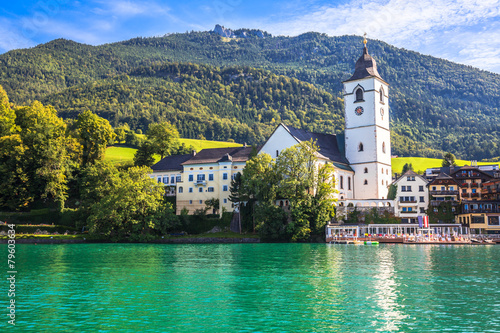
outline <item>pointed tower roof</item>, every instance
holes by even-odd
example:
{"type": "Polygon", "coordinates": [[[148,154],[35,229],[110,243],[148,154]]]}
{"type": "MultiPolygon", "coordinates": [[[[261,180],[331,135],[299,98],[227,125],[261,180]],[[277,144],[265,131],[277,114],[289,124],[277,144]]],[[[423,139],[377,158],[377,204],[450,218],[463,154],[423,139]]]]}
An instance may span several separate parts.
{"type": "Polygon", "coordinates": [[[365,36],[363,43],[364,45],[363,52],[361,56],[357,61],[355,65],[355,71],[351,78],[350,78],[344,82],[362,79],[369,77],[376,77],[385,82],[381,77],[377,70],[376,60],[369,54],[366,45],[367,41],[365,36]]]}

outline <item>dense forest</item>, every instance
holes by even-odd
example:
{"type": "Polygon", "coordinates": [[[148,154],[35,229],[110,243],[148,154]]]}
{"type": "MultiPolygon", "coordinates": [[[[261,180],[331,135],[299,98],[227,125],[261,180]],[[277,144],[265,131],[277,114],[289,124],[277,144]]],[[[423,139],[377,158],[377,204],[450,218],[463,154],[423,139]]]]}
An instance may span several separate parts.
{"type": "MultiPolygon", "coordinates": [[[[362,47],[361,38],[353,36],[331,37],[317,33],[307,33],[296,37],[224,38],[212,32],[192,32],[152,38],[138,38],[94,47],[65,40],[57,40],[29,49],[11,51],[0,56],[0,81],[13,103],[25,105],[37,100],[53,105],[63,117],[75,118],[78,113],[88,109],[109,120],[114,126],[127,123],[134,129],[145,129],[148,124],[165,118],[177,125],[182,136],[194,138],[202,136],[208,139],[233,139],[240,142],[261,143],[279,121],[318,132],[339,132],[343,126],[341,81],[350,77],[362,47]]],[[[381,76],[391,84],[390,94],[393,153],[406,156],[441,157],[442,151],[449,151],[461,158],[480,160],[500,156],[500,124],[497,120],[500,104],[500,75],[394,47],[380,41],[369,40],[369,52],[376,59],[381,76]]]]}

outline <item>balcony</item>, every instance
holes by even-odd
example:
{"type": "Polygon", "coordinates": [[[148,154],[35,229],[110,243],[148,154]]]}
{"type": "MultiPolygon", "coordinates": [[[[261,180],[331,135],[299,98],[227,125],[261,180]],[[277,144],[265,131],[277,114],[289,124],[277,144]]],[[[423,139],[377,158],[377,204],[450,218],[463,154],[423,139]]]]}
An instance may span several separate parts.
{"type": "Polygon", "coordinates": [[[414,204],[418,202],[415,200],[407,201],[403,201],[399,200],[399,203],[402,204],[414,204]]]}
{"type": "Polygon", "coordinates": [[[460,186],[463,188],[469,188],[469,183],[462,183],[460,186]]]}
{"type": "Polygon", "coordinates": [[[198,180],[196,181],[195,182],[195,186],[204,186],[208,183],[207,182],[206,180],[198,180]]]}
{"type": "Polygon", "coordinates": [[[430,195],[459,195],[459,191],[457,190],[446,190],[442,191],[430,191],[430,195]]]}
{"type": "Polygon", "coordinates": [[[416,211],[400,211],[401,214],[418,214],[418,211],[414,210],[416,211]]]}
{"type": "Polygon", "coordinates": [[[471,183],[471,188],[478,188],[479,186],[479,184],[477,183],[471,183]]]}
{"type": "Polygon", "coordinates": [[[479,193],[471,193],[471,197],[474,198],[478,198],[480,196],[479,193]]]}
{"type": "Polygon", "coordinates": [[[443,203],[450,203],[454,206],[458,205],[458,201],[454,200],[434,200],[430,202],[431,206],[437,207],[438,206],[443,203]]]}

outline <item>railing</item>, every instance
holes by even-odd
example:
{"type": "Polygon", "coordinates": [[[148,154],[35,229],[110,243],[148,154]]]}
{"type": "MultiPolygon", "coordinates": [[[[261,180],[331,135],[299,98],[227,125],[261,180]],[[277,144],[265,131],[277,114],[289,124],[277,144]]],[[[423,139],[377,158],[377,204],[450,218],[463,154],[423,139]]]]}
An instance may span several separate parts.
{"type": "Polygon", "coordinates": [[[472,188],[477,187],[475,188],[479,187],[479,184],[477,183],[472,183],[471,186],[472,188]]]}
{"type": "Polygon", "coordinates": [[[409,201],[405,200],[402,200],[404,201],[399,200],[400,205],[401,204],[405,204],[416,203],[418,202],[415,200],[410,200],[412,201],[408,200],[409,201]]]}
{"type": "Polygon", "coordinates": [[[459,193],[459,191],[457,190],[447,190],[443,191],[430,191],[430,194],[433,195],[458,195],[459,193]]]}
{"type": "Polygon", "coordinates": [[[458,205],[458,201],[454,200],[442,200],[436,201],[438,200],[434,200],[430,202],[432,206],[438,206],[442,203],[451,203],[453,205],[458,205]]]}
{"type": "Polygon", "coordinates": [[[418,214],[418,211],[400,211],[401,214],[418,214]]]}
{"type": "Polygon", "coordinates": [[[197,180],[195,183],[195,185],[205,185],[208,183],[204,180],[197,180]]]}
{"type": "Polygon", "coordinates": [[[461,186],[463,188],[469,188],[469,183],[462,183],[461,186]]]}
{"type": "Polygon", "coordinates": [[[461,210],[462,214],[477,213],[500,213],[500,209],[496,208],[488,209],[481,208],[483,209],[463,209],[461,210]]]}

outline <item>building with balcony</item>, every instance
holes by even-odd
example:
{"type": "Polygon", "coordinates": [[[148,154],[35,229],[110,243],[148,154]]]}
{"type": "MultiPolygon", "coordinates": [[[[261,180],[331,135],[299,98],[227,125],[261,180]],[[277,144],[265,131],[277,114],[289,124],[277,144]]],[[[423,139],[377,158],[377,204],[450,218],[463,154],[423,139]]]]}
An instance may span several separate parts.
{"type": "Polygon", "coordinates": [[[455,215],[458,211],[458,207],[460,200],[459,184],[450,176],[444,173],[441,173],[431,181],[427,186],[429,190],[429,205],[432,210],[429,216],[433,223],[452,223],[455,219],[455,215]]]}
{"type": "Polygon", "coordinates": [[[429,202],[429,191],[427,187],[427,179],[411,170],[409,170],[395,181],[393,183],[397,188],[396,203],[397,201],[396,210],[396,215],[401,218],[402,223],[418,223],[418,216],[426,216],[426,212],[429,202]]]}
{"type": "Polygon", "coordinates": [[[163,184],[165,188],[165,196],[175,196],[177,193],[177,183],[181,181],[182,177],[183,168],[182,164],[191,158],[195,156],[196,152],[194,152],[191,154],[175,155],[169,156],[163,159],[157,163],[152,166],[153,171],[149,176],[158,182],[163,184]]]}
{"type": "Polygon", "coordinates": [[[460,196],[461,200],[482,200],[482,190],[483,184],[489,181],[493,176],[484,171],[483,171],[476,167],[472,166],[465,166],[453,172],[450,176],[458,182],[460,186],[460,196]]]}

